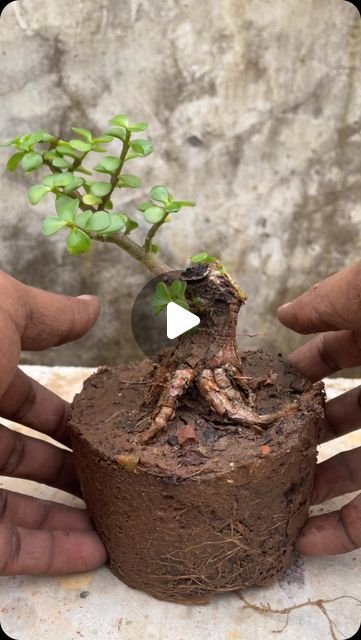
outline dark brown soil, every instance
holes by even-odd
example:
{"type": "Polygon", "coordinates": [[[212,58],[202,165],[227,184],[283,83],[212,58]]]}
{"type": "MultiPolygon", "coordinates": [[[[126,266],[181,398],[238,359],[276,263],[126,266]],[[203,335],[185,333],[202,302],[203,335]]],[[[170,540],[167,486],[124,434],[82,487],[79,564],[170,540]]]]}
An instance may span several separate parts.
{"type": "Polygon", "coordinates": [[[132,587],[144,590],[158,598],[176,602],[207,603],[216,592],[240,590],[250,586],[268,584],[283,573],[293,560],[293,544],[307,517],[316,458],[316,448],[324,402],[323,383],[312,385],[304,379],[281,357],[258,351],[243,352],[241,362],[244,375],[263,382],[255,386],[255,409],[262,415],[296,403],[297,411],[287,413],[258,433],[248,427],[231,423],[214,412],[192,386],[181,398],[175,417],[155,438],[146,444],[139,444],[136,439],[145,430],[156,401],[144,406],[142,399],[153,378],[154,363],[149,361],[115,368],[102,368],[85,382],[83,391],[75,397],[70,425],[75,459],[85,500],[99,533],[109,552],[111,570],[122,580],[132,587]]]}

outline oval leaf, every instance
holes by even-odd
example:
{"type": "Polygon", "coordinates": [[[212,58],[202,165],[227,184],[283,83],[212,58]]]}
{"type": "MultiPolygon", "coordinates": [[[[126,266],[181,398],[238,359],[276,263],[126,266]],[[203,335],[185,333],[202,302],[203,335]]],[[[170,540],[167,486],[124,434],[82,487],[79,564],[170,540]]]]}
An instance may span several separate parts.
{"type": "Polygon", "coordinates": [[[102,202],[102,199],[92,194],[85,194],[82,198],[83,203],[91,206],[99,204],[102,202]]]}
{"type": "Polygon", "coordinates": [[[126,130],[122,127],[113,127],[106,132],[106,135],[108,135],[113,138],[117,138],[124,142],[125,140],[126,134],[126,130]]]}
{"type": "Polygon", "coordinates": [[[110,226],[111,222],[111,215],[104,211],[95,211],[89,219],[86,226],[87,231],[98,232],[105,231],[110,226]]]}
{"type": "Polygon", "coordinates": [[[59,218],[68,222],[72,222],[78,209],[79,205],[79,199],[72,198],[66,195],[62,195],[56,199],[55,205],[57,213],[59,218]]]}
{"type": "Polygon", "coordinates": [[[91,245],[91,240],[87,234],[83,231],[79,229],[75,228],[69,233],[67,240],[67,248],[68,252],[72,255],[78,255],[86,252],[90,249],[91,245]]]}
{"type": "Polygon", "coordinates": [[[109,194],[111,190],[111,184],[107,182],[95,182],[91,184],[90,190],[92,194],[98,197],[102,198],[109,194]]]}
{"type": "Polygon", "coordinates": [[[167,189],[162,185],[155,185],[157,186],[153,187],[150,193],[151,196],[154,200],[162,202],[166,204],[168,203],[169,197],[169,193],[167,189]]]}
{"type": "Polygon", "coordinates": [[[163,209],[159,207],[153,206],[148,208],[143,212],[143,213],[145,220],[150,223],[153,224],[157,223],[163,220],[165,213],[163,209]]]}
{"type": "Polygon", "coordinates": [[[24,155],[21,161],[22,166],[25,172],[29,172],[33,171],[38,168],[43,164],[43,160],[42,155],[36,152],[29,152],[24,155]]]}
{"type": "Polygon", "coordinates": [[[141,185],[141,181],[139,177],[132,175],[128,174],[124,174],[119,177],[118,184],[118,186],[122,187],[126,187],[135,188],[140,186],[141,185]]]}
{"type": "Polygon", "coordinates": [[[95,170],[108,173],[111,173],[119,168],[120,164],[120,158],[119,158],[115,156],[105,156],[94,168],[95,170]]]}
{"type": "Polygon", "coordinates": [[[111,217],[111,221],[110,226],[101,234],[103,235],[107,235],[118,232],[119,231],[124,228],[127,224],[128,220],[127,216],[122,214],[113,214],[109,217],[111,217]]]}
{"type": "Polygon", "coordinates": [[[84,229],[85,229],[89,220],[92,215],[92,211],[88,210],[84,211],[83,211],[75,217],[74,222],[75,225],[84,229]]]}
{"type": "Polygon", "coordinates": [[[81,140],[75,139],[73,139],[69,141],[69,143],[70,147],[77,150],[77,151],[81,151],[83,153],[87,152],[91,150],[92,146],[89,142],[85,142],[81,140]]]}
{"type": "Polygon", "coordinates": [[[72,131],[81,136],[89,143],[91,143],[93,138],[92,137],[92,133],[88,130],[84,128],[82,128],[72,127],[72,131]]]}
{"type": "Polygon", "coordinates": [[[44,185],[34,185],[29,189],[28,194],[29,201],[34,205],[38,204],[43,197],[45,195],[51,191],[52,190],[48,187],[44,185]]]}
{"type": "Polygon", "coordinates": [[[70,162],[61,157],[57,156],[59,157],[54,157],[52,160],[52,164],[54,167],[61,168],[69,168],[72,166],[70,162]]]}
{"type": "Polygon", "coordinates": [[[143,121],[135,123],[134,123],[128,126],[129,130],[133,132],[138,132],[143,131],[148,128],[148,123],[143,121]]]}
{"type": "Polygon", "coordinates": [[[123,114],[119,114],[111,119],[110,121],[109,119],[109,123],[112,124],[126,128],[130,127],[129,126],[129,120],[127,116],[123,114]]]}
{"type": "Polygon", "coordinates": [[[62,220],[57,217],[48,217],[43,221],[42,226],[42,234],[47,236],[55,233],[60,229],[67,225],[67,223],[63,220],[62,220]]]}
{"type": "Polygon", "coordinates": [[[130,142],[130,145],[132,149],[137,155],[138,156],[144,157],[150,154],[153,150],[153,146],[151,142],[149,140],[145,139],[137,139],[130,142]]]}
{"type": "Polygon", "coordinates": [[[22,152],[18,152],[12,155],[9,159],[6,166],[7,166],[7,170],[11,172],[15,171],[22,159],[24,155],[24,154],[23,150],[22,152]]]}

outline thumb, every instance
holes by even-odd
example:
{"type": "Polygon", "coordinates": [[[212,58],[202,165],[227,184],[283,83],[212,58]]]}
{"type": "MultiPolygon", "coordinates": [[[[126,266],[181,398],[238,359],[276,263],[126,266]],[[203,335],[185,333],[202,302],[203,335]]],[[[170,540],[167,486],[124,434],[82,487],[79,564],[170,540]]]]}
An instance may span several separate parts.
{"type": "Polygon", "coordinates": [[[89,295],[74,297],[38,292],[46,296],[37,295],[33,298],[31,320],[25,325],[21,340],[22,350],[40,350],[70,342],[79,338],[88,332],[96,322],[100,311],[100,302],[97,297],[89,295]]]}
{"type": "Polygon", "coordinates": [[[21,347],[25,350],[41,350],[76,340],[89,331],[96,321],[100,311],[100,302],[97,297],[88,295],[75,297],[52,293],[18,283],[19,287],[17,292],[18,304],[17,313],[21,312],[21,347]]]}

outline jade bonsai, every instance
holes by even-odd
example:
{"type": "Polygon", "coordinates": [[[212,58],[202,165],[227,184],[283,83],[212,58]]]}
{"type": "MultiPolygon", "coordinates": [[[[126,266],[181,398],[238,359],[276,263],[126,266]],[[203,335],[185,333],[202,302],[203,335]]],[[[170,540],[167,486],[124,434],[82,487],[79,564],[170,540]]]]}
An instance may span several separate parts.
{"type": "Polygon", "coordinates": [[[111,569],[126,583],[172,601],[207,602],[215,592],[237,590],[247,586],[267,584],[286,568],[293,558],[292,546],[307,516],[315,464],[319,424],[324,401],[322,384],[310,385],[283,358],[259,350],[238,352],[236,337],[237,315],[247,296],[227,272],[220,260],[202,251],[190,258],[190,265],[175,278],[172,269],[159,258],[159,247],[153,242],[158,230],[185,207],[195,206],[193,201],[175,199],[163,184],[152,187],[148,198],[136,207],[148,227],[140,243],[137,220],[114,207],[113,200],[118,190],[141,187],[140,178],[123,170],[128,161],[150,155],[154,145],[146,138],[132,137],[148,128],[145,122],[130,123],[124,114],[110,119],[110,128],[97,138],[86,128],[71,128],[77,137],[67,141],[41,131],[13,138],[2,146],[16,147],[6,166],[12,172],[20,165],[27,174],[45,167],[46,175],[29,189],[29,201],[35,205],[50,193],[55,197],[56,214],[43,220],[43,234],[50,235],[67,230],[67,251],[74,256],[89,251],[94,241],[117,245],[159,278],[152,300],[155,313],[162,313],[170,300],[198,314],[201,321],[197,328],[185,334],[151,360],[111,368],[102,367],[84,383],[83,391],[74,400],[70,426],[74,455],[86,503],[109,552],[111,569]],[[90,170],[84,161],[91,152],[102,154],[99,162],[90,170]],[[108,144],[119,144],[118,155],[108,155],[108,144]],[[94,179],[94,171],[104,175],[102,180],[94,179]]]}

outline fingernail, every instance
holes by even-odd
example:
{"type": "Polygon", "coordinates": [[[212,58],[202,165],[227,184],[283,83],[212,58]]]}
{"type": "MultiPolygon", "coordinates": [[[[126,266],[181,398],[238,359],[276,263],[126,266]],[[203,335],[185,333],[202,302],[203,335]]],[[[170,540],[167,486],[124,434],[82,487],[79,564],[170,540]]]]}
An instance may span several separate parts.
{"type": "Polygon", "coordinates": [[[277,312],[281,312],[287,310],[287,308],[291,306],[292,302],[287,302],[289,303],[286,303],[277,308],[277,312]]]}
{"type": "Polygon", "coordinates": [[[96,298],[97,297],[92,295],[86,294],[82,294],[84,295],[80,295],[76,297],[79,299],[92,300],[96,298]]]}

